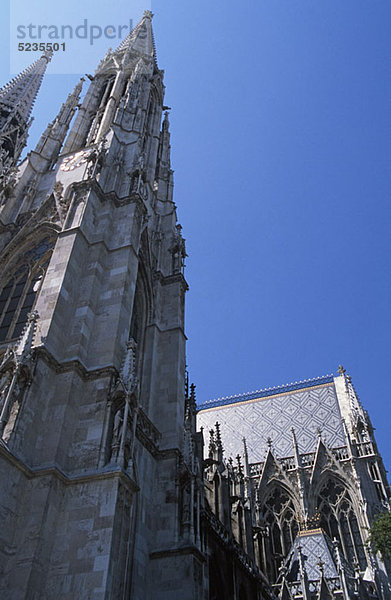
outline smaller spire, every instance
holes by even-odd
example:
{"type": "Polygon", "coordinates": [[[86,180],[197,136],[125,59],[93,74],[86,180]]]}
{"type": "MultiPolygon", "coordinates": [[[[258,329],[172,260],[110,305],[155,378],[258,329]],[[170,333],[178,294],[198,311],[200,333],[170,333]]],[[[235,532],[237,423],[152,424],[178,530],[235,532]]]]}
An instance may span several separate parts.
{"type": "Polygon", "coordinates": [[[294,427],[291,428],[292,440],[293,448],[296,466],[297,467],[302,467],[300,454],[297,440],[294,427]]]}
{"type": "Polygon", "coordinates": [[[45,52],[42,56],[4,86],[0,90],[0,105],[11,108],[15,114],[24,121],[27,122],[32,110],[34,102],[40,88],[47,66],[51,59],[53,53],[45,52]]]}
{"type": "Polygon", "coordinates": [[[240,454],[237,454],[236,458],[237,464],[238,473],[241,478],[243,475],[243,466],[241,461],[241,457],[240,454]]]}
{"type": "Polygon", "coordinates": [[[164,128],[168,128],[170,123],[169,118],[169,110],[165,110],[164,115],[163,124],[164,128]]]}
{"type": "Polygon", "coordinates": [[[190,397],[191,403],[193,407],[196,407],[196,387],[194,383],[193,382],[190,386],[190,397]]]}
{"type": "Polygon", "coordinates": [[[209,458],[213,459],[213,455],[215,448],[215,444],[214,431],[215,430],[211,429],[209,431],[209,458]]]}
{"type": "Polygon", "coordinates": [[[245,463],[248,463],[248,455],[247,442],[245,437],[242,438],[243,446],[243,454],[245,461],[245,463]]]}
{"type": "Polygon", "coordinates": [[[222,446],[221,433],[220,429],[220,425],[219,422],[217,422],[215,423],[216,437],[216,443],[220,446],[222,446]]]}
{"type": "Polygon", "coordinates": [[[29,357],[33,346],[39,315],[37,311],[32,311],[28,316],[27,324],[24,329],[15,348],[15,355],[18,361],[21,362],[29,357]]]}
{"type": "Polygon", "coordinates": [[[48,64],[50,61],[53,53],[45,52],[42,56],[4,86],[0,90],[0,144],[7,151],[9,156],[16,162],[19,157],[26,142],[27,134],[28,129],[31,123],[29,119],[48,64]]]}
{"type": "Polygon", "coordinates": [[[83,76],[78,82],[75,87],[61,107],[58,114],[54,120],[49,124],[39,140],[35,149],[35,153],[40,155],[43,159],[52,163],[56,162],[73,117],[79,104],[80,96],[84,80],[83,76]]]}
{"type": "Polygon", "coordinates": [[[334,537],[332,542],[333,544],[334,552],[336,560],[338,570],[344,570],[344,566],[341,555],[340,545],[338,540],[334,537]]]}

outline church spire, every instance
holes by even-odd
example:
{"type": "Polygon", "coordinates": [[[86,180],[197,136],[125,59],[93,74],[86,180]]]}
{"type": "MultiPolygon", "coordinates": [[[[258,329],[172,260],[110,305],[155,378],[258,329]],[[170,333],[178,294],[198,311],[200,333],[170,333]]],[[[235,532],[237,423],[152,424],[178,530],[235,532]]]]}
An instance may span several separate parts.
{"type": "Polygon", "coordinates": [[[145,65],[151,63],[157,68],[156,50],[152,25],[153,13],[149,10],[145,10],[143,16],[140,21],[113,52],[110,48],[106,55],[99,64],[95,73],[95,77],[99,76],[106,73],[115,72],[122,70],[134,70],[138,64],[138,70],[145,71],[145,65]]]}
{"type": "Polygon", "coordinates": [[[28,128],[30,124],[29,120],[35,100],[41,85],[48,63],[51,59],[52,53],[44,53],[41,57],[14,78],[2,88],[0,90],[0,143],[2,147],[15,162],[18,159],[26,141],[28,128]]]}
{"type": "Polygon", "coordinates": [[[156,59],[156,51],[152,25],[153,13],[149,10],[145,10],[141,20],[121,43],[113,54],[117,54],[123,51],[133,51],[141,56],[156,59]]]}
{"type": "MultiPolygon", "coordinates": [[[[155,142],[159,136],[155,129],[160,126],[164,92],[162,81],[162,73],[157,67],[155,46],[152,25],[152,11],[145,11],[141,20],[114,52],[110,49],[98,66],[93,77],[89,76],[91,83],[64,146],[64,154],[70,153],[101,142],[115,123],[120,124],[125,112],[129,113],[125,119],[131,123],[137,133],[147,124],[150,128],[145,131],[155,142]],[[152,94],[154,102],[149,102],[153,86],[156,93],[152,94]],[[151,127],[155,130],[152,134],[151,127]]],[[[139,149],[140,159],[145,147],[139,149]]],[[[150,178],[153,178],[155,172],[150,171],[150,178]]],[[[140,138],[141,146],[146,144],[140,138]]],[[[127,124],[123,130],[129,131],[127,124]]]]}

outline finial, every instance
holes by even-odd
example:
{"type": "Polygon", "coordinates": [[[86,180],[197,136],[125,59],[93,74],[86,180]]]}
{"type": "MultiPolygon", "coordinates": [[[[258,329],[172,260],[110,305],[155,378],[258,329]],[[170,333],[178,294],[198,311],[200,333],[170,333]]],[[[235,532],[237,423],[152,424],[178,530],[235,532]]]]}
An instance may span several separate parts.
{"type": "Polygon", "coordinates": [[[216,442],[221,445],[221,437],[220,426],[219,422],[217,422],[215,423],[216,437],[216,442]]]}
{"type": "Polygon", "coordinates": [[[269,449],[271,448],[272,444],[272,440],[270,436],[269,436],[266,441],[267,441],[267,445],[269,449]]]}
{"type": "Polygon", "coordinates": [[[236,457],[238,468],[239,474],[242,474],[243,470],[243,467],[241,463],[241,458],[239,454],[238,453],[236,457]]]}
{"type": "Polygon", "coordinates": [[[143,14],[143,17],[146,18],[151,19],[153,18],[154,14],[151,10],[145,10],[143,14]]]}
{"type": "Polygon", "coordinates": [[[358,578],[360,577],[360,566],[357,560],[355,558],[353,561],[353,566],[355,574],[355,577],[358,578]]]}
{"type": "Polygon", "coordinates": [[[322,434],[322,429],[318,426],[316,430],[318,438],[321,438],[322,434]]]}
{"type": "Polygon", "coordinates": [[[53,56],[53,50],[47,50],[49,51],[45,51],[42,55],[41,58],[45,58],[48,64],[50,62],[53,56]]]}
{"type": "Polygon", "coordinates": [[[212,458],[215,450],[215,446],[214,431],[215,430],[211,429],[209,431],[209,457],[212,458]]]}
{"type": "Polygon", "coordinates": [[[341,365],[340,364],[338,368],[338,372],[340,375],[344,375],[346,373],[346,369],[343,369],[345,368],[341,365]]]}
{"type": "Polygon", "coordinates": [[[31,351],[33,346],[36,331],[37,323],[39,316],[38,312],[35,310],[28,314],[27,321],[20,337],[14,349],[16,355],[19,361],[23,360],[23,357],[27,357],[31,351]]]}
{"type": "Polygon", "coordinates": [[[247,446],[246,438],[244,436],[242,439],[244,451],[245,456],[247,456],[248,453],[247,446]]]}
{"type": "Polygon", "coordinates": [[[284,578],[285,578],[287,571],[287,569],[284,562],[282,562],[281,566],[279,568],[279,572],[281,573],[281,577],[284,578]]]}
{"type": "Polygon", "coordinates": [[[343,566],[341,558],[340,550],[340,546],[339,542],[336,537],[334,537],[332,542],[333,544],[335,554],[337,561],[337,566],[342,569],[343,569],[343,566]]]}

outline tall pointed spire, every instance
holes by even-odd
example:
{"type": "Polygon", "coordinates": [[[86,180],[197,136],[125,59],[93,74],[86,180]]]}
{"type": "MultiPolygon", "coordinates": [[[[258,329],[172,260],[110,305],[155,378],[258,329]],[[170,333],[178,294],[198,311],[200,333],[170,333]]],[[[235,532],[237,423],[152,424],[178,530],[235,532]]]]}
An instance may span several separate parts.
{"type": "Polygon", "coordinates": [[[127,51],[132,50],[140,55],[156,59],[156,51],[152,25],[153,13],[149,10],[145,10],[141,20],[121,43],[115,51],[114,54],[127,50],[127,51]]]}
{"type": "MultiPolygon", "coordinates": [[[[103,139],[114,122],[120,125],[124,112],[133,113],[132,118],[128,113],[127,120],[132,119],[137,127],[144,124],[143,114],[147,116],[150,127],[155,127],[160,119],[153,118],[152,112],[153,104],[147,104],[152,83],[157,90],[159,108],[158,111],[160,116],[163,106],[163,100],[164,92],[162,84],[162,73],[157,66],[155,46],[152,27],[152,11],[145,11],[141,20],[115,51],[109,50],[95,71],[94,77],[90,77],[91,83],[64,146],[64,153],[69,153],[97,143],[103,139]]],[[[157,140],[157,131],[153,134],[148,131],[157,140]]],[[[152,179],[156,169],[149,174],[152,179]]]]}
{"type": "Polygon", "coordinates": [[[0,90],[0,143],[2,147],[15,162],[18,159],[25,144],[29,125],[29,120],[35,100],[41,85],[48,63],[51,59],[52,53],[44,53],[41,57],[14,78],[2,88],[0,90]]]}

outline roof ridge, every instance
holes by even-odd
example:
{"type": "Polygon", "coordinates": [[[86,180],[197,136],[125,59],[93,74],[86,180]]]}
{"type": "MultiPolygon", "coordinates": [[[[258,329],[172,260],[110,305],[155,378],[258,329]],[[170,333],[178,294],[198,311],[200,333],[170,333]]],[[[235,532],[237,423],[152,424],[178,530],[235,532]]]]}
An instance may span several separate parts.
{"type": "Polygon", "coordinates": [[[315,383],[331,383],[335,375],[331,374],[321,376],[302,380],[281,385],[272,387],[255,390],[255,391],[218,398],[207,400],[198,406],[198,410],[205,410],[205,409],[228,404],[234,404],[241,401],[254,399],[258,397],[261,398],[269,396],[286,391],[286,392],[310,387],[315,383]]]}

